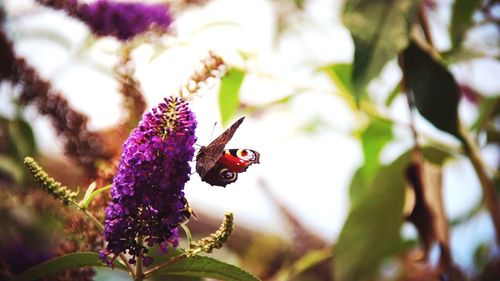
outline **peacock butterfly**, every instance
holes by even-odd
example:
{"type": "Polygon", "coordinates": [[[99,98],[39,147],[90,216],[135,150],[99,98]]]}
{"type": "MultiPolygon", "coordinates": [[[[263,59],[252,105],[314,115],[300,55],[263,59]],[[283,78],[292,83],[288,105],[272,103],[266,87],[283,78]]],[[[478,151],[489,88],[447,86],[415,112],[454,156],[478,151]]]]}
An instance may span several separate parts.
{"type": "Polygon", "coordinates": [[[255,163],[259,163],[260,154],[254,150],[248,149],[225,149],[225,145],[229,142],[240,125],[243,121],[245,117],[242,117],[232,125],[218,137],[207,146],[202,146],[196,156],[196,170],[202,180],[214,186],[220,186],[224,187],[228,184],[235,182],[238,176],[238,173],[245,172],[249,166],[255,163]]]}

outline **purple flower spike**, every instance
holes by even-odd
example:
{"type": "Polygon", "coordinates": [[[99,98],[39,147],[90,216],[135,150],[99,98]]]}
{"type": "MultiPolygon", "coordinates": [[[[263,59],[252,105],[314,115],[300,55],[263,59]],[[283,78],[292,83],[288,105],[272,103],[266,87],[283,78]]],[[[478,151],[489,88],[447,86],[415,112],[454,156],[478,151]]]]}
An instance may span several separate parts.
{"type": "Polygon", "coordinates": [[[123,149],[117,173],[114,178],[111,191],[112,199],[105,211],[106,216],[104,233],[107,243],[106,249],[101,252],[101,257],[104,261],[108,261],[110,254],[113,261],[119,253],[127,253],[132,256],[131,261],[135,263],[137,255],[143,257],[145,267],[152,263],[152,259],[146,256],[148,249],[137,241],[137,237],[142,237],[147,245],[157,244],[163,246],[168,243],[177,245],[179,238],[177,228],[184,220],[183,212],[185,205],[183,189],[185,184],[188,180],[191,170],[189,162],[193,157],[195,150],[193,146],[196,140],[194,132],[197,124],[194,115],[190,110],[186,101],[180,98],[169,97],[150,112],[144,115],[139,125],[132,133],[123,145],[123,149]]]}
{"type": "MultiPolygon", "coordinates": [[[[77,9],[72,11],[67,8],[68,12],[85,22],[95,34],[102,36],[113,36],[124,41],[129,39],[152,28],[166,32],[172,22],[172,17],[169,8],[164,4],[152,4],[121,2],[115,2],[107,0],[99,0],[89,4],[82,3],[77,5],[77,9]]],[[[73,0],[69,2],[77,2],[73,0]]]]}

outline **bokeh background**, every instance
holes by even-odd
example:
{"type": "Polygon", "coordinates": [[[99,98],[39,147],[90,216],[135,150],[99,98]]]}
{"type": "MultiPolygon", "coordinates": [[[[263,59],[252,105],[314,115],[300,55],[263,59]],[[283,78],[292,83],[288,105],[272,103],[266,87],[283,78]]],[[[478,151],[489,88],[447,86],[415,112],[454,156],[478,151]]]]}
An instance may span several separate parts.
{"type": "MultiPolygon", "coordinates": [[[[288,241],[294,241],[294,221],[325,244],[336,242],[349,211],[349,188],[354,172],[364,161],[358,134],[367,126],[368,117],[354,109],[322,68],[328,65],[353,62],[354,47],[351,37],[341,20],[343,1],[314,0],[298,1],[274,0],[212,0],[205,3],[183,6],[183,1],[173,1],[171,6],[177,8],[172,32],[151,43],[143,43],[133,51],[134,74],[142,87],[148,110],[170,95],[174,95],[199,66],[210,50],[221,56],[229,67],[245,70],[245,77],[239,93],[240,108],[228,124],[222,123],[219,102],[219,81],[213,81],[192,98],[191,105],[198,119],[197,144],[206,146],[239,116],[248,116],[227,147],[250,148],[261,152],[261,164],[250,167],[235,183],[223,188],[208,186],[194,173],[186,186],[186,194],[192,208],[203,217],[222,218],[224,211],[234,211],[237,226],[288,241]]],[[[89,128],[93,130],[109,130],[126,118],[113,68],[119,59],[120,42],[112,38],[94,38],[86,26],[62,13],[39,5],[30,0],[2,0],[0,4],[6,11],[5,28],[14,45],[17,55],[24,58],[58,89],[63,93],[73,108],[89,116],[89,128]]],[[[472,214],[470,218],[452,228],[451,241],[455,262],[471,274],[476,271],[475,257],[481,245],[493,245],[494,235],[491,220],[484,210],[473,212],[481,202],[482,196],[480,185],[471,165],[465,155],[446,162],[443,183],[444,207],[450,221],[472,214]]],[[[464,44],[483,55],[460,60],[449,67],[458,81],[484,96],[494,98],[500,93],[499,30],[495,24],[481,24],[468,31],[464,44]]],[[[368,94],[371,103],[395,121],[394,137],[381,153],[381,163],[389,163],[413,145],[407,103],[404,95],[398,95],[390,106],[385,106],[385,102],[402,77],[397,63],[395,59],[385,66],[380,76],[369,83],[368,94]]],[[[47,159],[56,159],[70,170],[72,163],[64,154],[64,149],[50,121],[30,106],[19,113],[32,126],[39,153],[47,159]]],[[[435,45],[440,50],[450,49],[451,45],[448,33],[453,0],[427,0],[426,6],[435,45]]],[[[19,114],[15,91],[7,85],[0,84],[0,116],[13,119],[19,114]]],[[[452,137],[438,130],[418,115],[416,125],[418,132],[450,147],[456,147],[460,144],[452,137]]],[[[481,113],[476,102],[463,98],[460,104],[460,115],[465,124],[471,125],[481,113]]],[[[489,167],[499,167],[499,146],[491,145],[484,148],[483,155],[489,167]]],[[[417,230],[408,222],[402,229],[404,237],[417,239],[417,230]]],[[[498,5],[492,11],[497,18],[500,9],[498,5]]],[[[431,256],[431,262],[436,263],[436,256],[431,256]]],[[[74,177],[70,185],[79,181],[74,177]]]]}

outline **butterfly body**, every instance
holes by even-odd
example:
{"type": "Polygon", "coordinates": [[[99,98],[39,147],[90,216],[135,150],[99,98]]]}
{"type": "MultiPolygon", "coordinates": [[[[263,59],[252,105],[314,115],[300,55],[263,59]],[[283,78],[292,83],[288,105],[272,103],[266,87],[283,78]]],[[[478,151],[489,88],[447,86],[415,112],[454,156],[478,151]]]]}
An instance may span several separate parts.
{"type": "Polygon", "coordinates": [[[243,122],[244,118],[243,116],[218,137],[207,146],[201,147],[196,157],[196,170],[202,180],[212,185],[225,187],[227,185],[237,180],[238,173],[245,172],[249,166],[255,163],[259,163],[260,154],[254,150],[248,149],[225,149],[225,146],[230,140],[239,126],[243,122]]]}

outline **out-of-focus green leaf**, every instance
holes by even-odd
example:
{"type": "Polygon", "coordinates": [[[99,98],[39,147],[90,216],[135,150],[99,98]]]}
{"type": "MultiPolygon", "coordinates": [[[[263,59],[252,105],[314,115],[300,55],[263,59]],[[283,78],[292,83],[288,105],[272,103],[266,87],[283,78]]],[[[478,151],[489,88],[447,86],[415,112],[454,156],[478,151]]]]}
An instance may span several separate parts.
{"type": "MultiPolygon", "coordinates": [[[[26,271],[13,279],[12,281],[27,281],[36,280],[41,278],[64,270],[83,267],[88,266],[97,266],[106,267],[107,265],[102,262],[99,257],[98,253],[90,252],[83,252],[79,253],[74,253],[61,256],[55,258],[47,261],[31,268],[26,271]]],[[[126,268],[116,260],[115,260],[113,264],[115,269],[127,270],[126,268]]]]}
{"type": "Polygon", "coordinates": [[[351,79],[352,68],[352,64],[342,63],[334,64],[322,67],[321,70],[325,71],[333,82],[338,87],[340,91],[347,93],[353,93],[353,87],[351,79]]]}
{"type": "Polygon", "coordinates": [[[412,90],[415,100],[415,104],[420,114],[437,128],[453,135],[462,140],[459,127],[458,106],[460,95],[458,85],[450,72],[441,64],[414,42],[412,42],[409,47],[405,50],[403,56],[404,60],[403,65],[403,70],[408,86],[412,90]]]}
{"type": "Polygon", "coordinates": [[[479,112],[478,117],[472,126],[471,125],[471,130],[474,130],[478,132],[485,128],[489,122],[496,117],[500,115],[500,95],[495,97],[486,97],[481,100],[479,107],[479,112]]]}
{"type": "Polygon", "coordinates": [[[387,98],[385,102],[386,107],[387,106],[391,106],[393,102],[401,91],[400,83],[398,83],[391,92],[387,98]]]}
{"type": "Polygon", "coordinates": [[[455,0],[453,6],[452,10],[452,14],[450,30],[451,41],[454,49],[458,48],[463,40],[465,34],[467,30],[471,26],[472,22],[472,17],[475,10],[481,2],[481,0],[455,0]]]}
{"type": "MultiPolygon", "coordinates": [[[[392,163],[379,169],[373,181],[368,185],[367,190],[361,193],[357,199],[353,201],[351,209],[340,235],[334,251],[334,267],[335,280],[340,281],[368,280],[376,274],[381,263],[401,249],[400,229],[403,222],[403,209],[405,197],[405,185],[404,170],[412,158],[412,151],[408,151],[392,163]]],[[[425,159],[433,163],[442,164],[449,154],[440,150],[432,148],[422,148],[425,159]]],[[[355,181],[361,172],[359,170],[352,179],[355,181]]]]}
{"type": "Polygon", "coordinates": [[[376,118],[372,118],[369,124],[366,128],[361,134],[360,140],[361,138],[362,149],[364,157],[363,172],[365,178],[367,182],[371,182],[380,164],[379,159],[380,153],[387,143],[393,139],[392,127],[392,123],[385,120],[380,119],[376,118]]]}
{"type": "MultiPolygon", "coordinates": [[[[322,249],[320,250],[311,250],[307,252],[304,256],[299,259],[291,266],[287,269],[286,276],[284,273],[283,276],[285,278],[278,278],[278,280],[290,280],[294,279],[299,276],[303,273],[317,265],[331,258],[333,253],[328,249],[322,249]]],[[[300,280],[300,278],[297,279],[300,280]]]]}
{"type": "Polygon", "coordinates": [[[227,281],[256,281],[260,280],[247,272],[235,266],[204,256],[195,256],[183,259],[159,270],[157,274],[188,276],[210,278],[227,281]]]}
{"type": "Polygon", "coordinates": [[[10,176],[15,182],[19,184],[23,181],[25,173],[24,171],[24,167],[19,164],[19,163],[8,157],[3,155],[0,155],[0,172],[2,172],[10,176]]]}
{"type": "Polygon", "coordinates": [[[366,190],[373,178],[380,165],[379,157],[382,150],[388,142],[393,139],[392,129],[392,125],[389,121],[376,118],[373,118],[368,125],[360,134],[360,139],[364,157],[364,162],[353,175],[349,189],[349,194],[351,202],[355,200],[366,190]]]}
{"type": "Polygon", "coordinates": [[[231,68],[221,82],[219,94],[219,104],[221,116],[221,120],[223,125],[227,125],[228,123],[233,117],[240,104],[239,97],[239,91],[245,75],[245,72],[239,69],[231,68]]]}
{"type": "Polygon", "coordinates": [[[15,148],[17,152],[17,156],[21,159],[27,156],[32,155],[36,155],[36,143],[34,134],[30,124],[20,117],[16,119],[11,121],[8,128],[11,141],[15,148]]]}
{"type": "Polygon", "coordinates": [[[358,199],[354,201],[349,214],[340,235],[334,251],[334,270],[335,280],[344,281],[368,280],[375,275],[380,264],[387,257],[394,254],[400,242],[400,228],[403,222],[402,212],[404,201],[404,187],[403,168],[408,161],[407,157],[399,159],[390,165],[381,168],[367,191],[362,193],[358,199]]]}
{"type": "Polygon", "coordinates": [[[363,166],[360,166],[354,173],[351,179],[350,185],[348,191],[349,189],[349,196],[350,202],[354,202],[364,191],[368,189],[368,184],[365,179],[363,171],[363,166]]]}
{"type": "Polygon", "coordinates": [[[358,101],[361,97],[366,86],[373,78],[377,76],[387,62],[395,57],[402,50],[408,46],[411,26],[414,21],[420,1],[404,0],[381,0],[377,1],[369,0],[348,0],[345,5],[343,15],[343,22],[350,31],[355,45],[355,50],[352,74],[352,78],[354,94],[358,101]]]}

